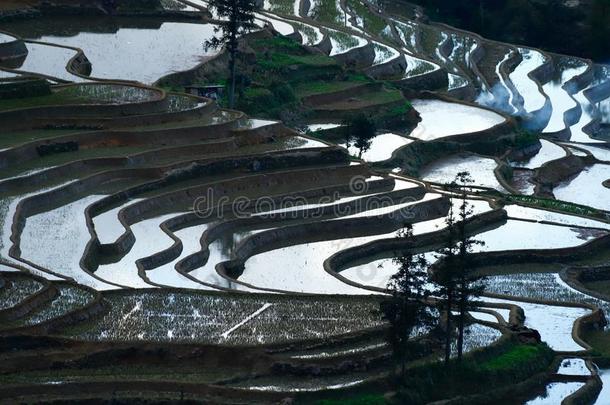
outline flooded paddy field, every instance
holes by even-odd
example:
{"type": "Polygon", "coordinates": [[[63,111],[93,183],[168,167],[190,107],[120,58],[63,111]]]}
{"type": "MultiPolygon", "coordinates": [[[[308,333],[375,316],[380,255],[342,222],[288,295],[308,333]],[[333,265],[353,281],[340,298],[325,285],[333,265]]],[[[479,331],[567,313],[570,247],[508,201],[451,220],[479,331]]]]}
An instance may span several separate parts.
{"type": "Polygon", "coordinates": [[[490,128],[503,122],[504,118],[497,114],[490,111],[460,104],[450,103],[438,100],[417,100],[413,102],[414,106],[421,116],[422,120],[418,127],[412,132],[412,136],[427,141],[454,135],[478,132],[490,128]]]}
{"type": "Polygon", "coordinates": [[[610,219],[610,151],[603,135],[608,116],[610,70],[588,60],[493,41],[432,21],[422,8],[390,14],[384,2],[266,0],[255,14],[253,32],[239,34],[235,106],[230,104],[226,49],[204,47],[228,21],[209,2],[182,0],[151,9],[97,9],[98,15],[68,15],[64,8],[2,23],[0,40],[0,398],[22,402],[45,400],[130,399],[131,385],[145,400],[278,403],[283,400],[311,402],[339,396],[342,401],[365,393],[378,400],[391,390],[417,404],[464,398],[491,390],[500,398],[502,387],[529,387],[518,395],[525,404],[559,403],[571,395],[582,396],[600,370],[599,404],[607,397],[609,349],[605,346],[610,299],[606,294],[610,219]],[[421,303],[434,322],[410,329],[407,371],[419,387],[393,386],[398,364],[388,337],[391,326],[380,310],[391,296],[390,282],[400,275],[410,254],[423,255],[425,299],[407,300],[421,303]],[[479,240],[467,251],[462,284],[485,275],[465,314],[463,356],[460,361],[457,334],[460,310],[442,289],[462,276],[446,257],[457,236],[479,240]],[[485,388],[449,387],[439,394],[442,359],[447,348],[450,367],[484,382],[485,388]],[[473,182],[454,183],[465,172],[473,182]],[[459,217],[462,202],[468,202],[464,219],[459,217]]]}
{"type": "MultiPolygon", "coordinates": [[[[214,34],[214,25],[188,22],[166,22],[152,20],[134,24],[132,19],[117,20],[84,18],[76,27],[71,19],[66,20],[59,19],[11,24],[4,27],[28,39],[81,49],[92,65],[90,76],[94,78],[109,79],[134,80],[144,83],[152,83],[164,76],[177,71],[187,70],[202,62],[203,58],[213,54],[203,52],[202,43],[214,34]],[[199,42],[189,41],[193,37],[199,38],[199,42]],[[124,63],[131,59],[139,62],[135,63],[124,63]]],[[[25,65],[20,69],[31,72],[44,73],[74,82],[73,76],[66,71],[66,63],[74,54],[74,50],[50,48],[46,46],[27,44],[28,48],[32,46],[32,55],[28,54],[25,65]],[[50,66],[48,60],[58,60],[50,66]],[[61,58],[62,53],[67,56],[61,58]]]]}

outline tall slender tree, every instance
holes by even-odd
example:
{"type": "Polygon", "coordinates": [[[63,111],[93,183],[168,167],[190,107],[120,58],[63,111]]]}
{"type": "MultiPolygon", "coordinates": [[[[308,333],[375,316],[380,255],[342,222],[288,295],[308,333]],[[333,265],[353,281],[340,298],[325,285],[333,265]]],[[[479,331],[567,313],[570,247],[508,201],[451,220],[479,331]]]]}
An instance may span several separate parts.
{"type": "Polygon", "coordinates": [[[471,271],[471,255],[476,246],[485,245],[482,241],[473,238],[468,235],[466,226],[468,219],[474,214],[472,204],[468,202],[468,186],[474,183],[468,172],[459,172],[451,185],[452,190],[457,193],[459,202],[456,215],[453,197],[450,210],[445,222],[449,234],[446,246],[437,252],[442,264],[439,280],[442,286],[437,293],[443,300],[447,318],[446,323],[445,348],[445,363],[448,364],[451,354],[451,344],[453,340],[452,312],[457,306],[457,329],[458,333],[456,345],[458,362],[463,356],[464,338],[467,312],[473,307],[472,302],[484,292],[483,278],[475,276],[471,271]]]}
{"type": "Polygon", "coordinates": [[[460,205],[458,211],[458,222],[454,225],[457,229],[457,248],[458,253],[455,271],[456,269],[458,301],[458,323],[457,356],[459,361],[461,361],[463,354],[465,321],[467,312],[472,306],[473,299],[480,296],[484,291],[484,285],[481,277],[476,277],[471,271],[471,255],[475,247],[484,245],[484,242],[468,236],[466,228],[467,221],[473,214],[473,206],[467,201],[467,187],[474,182],[468,172],[459,172],[453,184],[459,191],[459,197],[460,205]]]}
{"type": "MultiPolygon", "coordinates": [[[[391,278],[387,287],[392,296],[381,302],[381,310],[384,317],[389,322],[388,339],[394,352],[394,358],[401,371],[401,377],[405,377],[407,361],[411,353],[409,340],[415,328],[426,328],[435,324],[435,318],[426,301],[432,291],[428,288],[429,282],[427,269],[428,265],[427,261],[423,255],[415,255],[409,252],[395,256],[393,262],[398,266],[398,270],[391,278]]],[[[409,225],[399,232],[399,237],[409,240],[413,237],[412,225],[409,225]]]]}
{"type": "Polygon", "coordinates": [[[259,8],[257,0],[210,0],[209,5],[215,11],[216,17],[223,22],[214,29],[216,36],[205,41],[204,46],[206,50],[213,49],[217,49],[224,45],[228,51],[230,59],[229,61],[230,85],[228,97],[230,109],[234,107],[235,99],[236,71],[238,48],[238,40],[239,36],[249,32],[256,27],[254,22],[255,16],[255,11],[259,8]]]}
{"type": "Polygon", "coordinates": [[[455,224],[455,215],[452,200],[448,212],[444,222],[449,235],[445,246],[437,251],[437,259],[442,261],[444,265],[437,277],[439,287],[435,294],[441,299],[441,309],[445,311],[446,316],[445,323],[445,340],[444,344],[445,352],[444,360],[446,365],[448,365],[451,357],[451,346],[453,333],[452,318],[452,310],[454,306],[456,284],[454,276],[449,270],[454,267],[454,263],[457,256],[457,238],[455,224]]]}

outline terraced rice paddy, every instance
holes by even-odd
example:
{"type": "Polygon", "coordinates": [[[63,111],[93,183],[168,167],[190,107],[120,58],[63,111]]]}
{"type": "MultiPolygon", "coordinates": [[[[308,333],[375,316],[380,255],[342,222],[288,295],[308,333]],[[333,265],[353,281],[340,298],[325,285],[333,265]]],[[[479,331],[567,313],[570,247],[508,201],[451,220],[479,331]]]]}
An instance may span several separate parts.
{"type": "Polygon", "coordinates": [[[540,90],[540,85],[532,78],[531,74],[545,62],[546,58],[542,53],[531,49],[523,48],[518,48],[523,60],[509,76],[511,81],[515,86],[523,100],[523,109],[528,113],[541,109],[544,105],[546,101],[544,94],[540,90]]]}
{"type": "MultiPolygon", "coordinates": [[[[92,66],[90,76],[94,78],[109,79],[134,80],[146,83],[151,83],[168,74],[189,69],[202,62],[204,57],[213,55],[215,51],[203,52],[202,43],[213,35],[214,25],[210,24],[165,22],[154,28],[142,27],[132,28],[128,26],[124,28],[110,25],[106,32],[88,32],[86,28],[77,33],[71,32],[67,35],[63,34],[65,21],[57,20],[55,24],[46,22],[42,26],[33,27],[29,24],[7,27],[29,39],[82,49],[92,66]],[[130,59],[137,60],[139,63],[123,63],[130,59]],[[190,38],[199,38],[198,42],[189,41],[190,38]],[[39,35],[31,35],[35,31],[39,35]]],[[[45,74],[74,82],[74,76],[67,73],[65,67],[70,58],[75,55],[75,51],[68,49],[57,51],[55,47],[27,44],[32,50],[21,70],[45,74]],[[54,61],[50,66],[48,61],[54,61]]]]}
{"type": "Polygon", "coordinates": [[[461,104],[450,103],[436,100],[417,100],[413,102],[414,108],[420,113],[422,120],[418,127],[414,129],[411,135],[419,139],[428,141],[449,136],[482,131],[502,123],[504,120],[501,116],[493,112],[461,104]],[[443,117],[442,121],[438,119],[439,115],[443,117]]]}
{"type": "Polygon", "coordinates": [[[474,181],[473,185],[479,187],[485,187],[503,191],[504,189],[495,176],[494,171],[497,166],[497,162],[495,160],[478,156],[466,154],[459,154],[439,160],[428,166],[421,169],[421,176],[423,179],[431,182],[440,183],[446,182],[446,179],[451,178],[451,173],[457,173],[461,171],[469,171],[474,181]]]}
{"type": "MultiPolygon", "coordinates": [[[[529,404],[558,403],[594,380],[586,361],[605,356],[603,347],[592,347],[585,332],[606,333],[610,304],[603,291],[587,289],[608,280],[586,278],[605,274],[610,225],[610,150],[603,140],[607,122],[610,70],[587,60],[494,42],[447,26],[386,14],[383,7],[367,1],[318,1],[266,0],[258,14],[257,38],[244,34],[248,64],[238,99],[257,92],[266,97],[238,108],[270,110],[256,117],[223,106],[227,102],[183,93],[184,86],[226,83],[208,63],[223,49],[206,50],[202,45],[222,22],[204,0],[170,3],[144,18],[125,15],[99,17],[47,16],[8,23],[1,28],[21,36],[29,53],[16,66],[0,65],[0,90],[16,85],[40,85],[31,97],[3,97],[0,101],[0,397],[19,402],[78,399],[91,395],[128,401],[133,390],[147,395],[215,403],[277,403],[285,398],[310,400],[366,392],[384,395],[394,368],[378,303],[386,297],[388,281],[401,269],[395,257],[410,252],[424,255],[430,265],[443,263],[436,250],[446,245],[448,213],[460,210],[454,182],[456,173],[468,171],[474,182],[463,189],[473,209],[467,232],[485,244],[473,248],[473,269],[485,274],[486,292],[469,312],[464,349],[467,358],[497,353],[509,342],[517,347],[544,347],[522,339],[536,335],[561,357],[532,392],[518,392],[529,404]],[[363,149],[345,143],[342,127],[358,114],[374,119],[377,132],[363,149]],[[277,90],[250,79],[247,74],[289,84],[277,90]],[[406,224],[413,225],[413,241],[402,237],[406,224]],[[274,55],[259,44],[274,44],[274,55]],[[33,78],[50,80],[49,88],[33,78]],[[289,95],[277,103],[278,91],[289,95]]],[[[429,328],[420,328],[410,336],[422,352],[408,362],[415,371],[442,358],[442,345],[429,328]]],[[[608,373],[602,369],[598,404],[607,400],[608,373]]],[[[15,38],[0,33],[0,45],[15,38]]],[[[426,285],[432,290],[438,280],[432,276],[426,285]]],[[[437,306],[431,313],[455,313],[437,306]]]]}
{"type": "Polygon", "coordinates": [[[584,205],[587,205],[604,210],[610,210],[610,189],[603,187],[602,183],[610,177],[610,166],[606,165],[598,164],[585,169],[575,178],[556,188],[554,192],[558,199],[569,201],[584,205]],[[590,188],[593,184],[593,189],[590,188]]]}
{"type": "Polygon", "coordinates": [[[564,157],[566,154],[565,150],[560,146],[548,141],[543,139],[541,141],[542,147],[538,153],[532,158],[525,162],[517,162],[513,163],[513,166],[523,168],[531,169],[535,169],[550,161],[564,157]]]}
{"type": "Polygon", "coordinates": [[[50,77],[68,81],[84,81],[84,79],[67,71],[67,67],[71,58],[75,57],[77,53],[76,49],[54,46],[49,44],[35,43],[31,42],[27,44],[28,54],[24,62],[16,68],[19,72],[45,75],[50,77]]]}
{"type": "Polygon", "coordinates": [[[555,404],[563,399],[576,392],[580,388],[585,384],[583,383],[552,383],[547,386],[545,394],[531,400],[526,403],[528,405],[547,405],[555,404]]]}

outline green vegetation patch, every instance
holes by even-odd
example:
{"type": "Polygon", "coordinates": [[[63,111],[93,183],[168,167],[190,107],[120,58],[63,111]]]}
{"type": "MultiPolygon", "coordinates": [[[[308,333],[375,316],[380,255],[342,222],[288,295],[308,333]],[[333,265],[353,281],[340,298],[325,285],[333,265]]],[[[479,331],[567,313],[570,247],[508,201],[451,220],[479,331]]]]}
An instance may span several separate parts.
{"type": "Polygon", "coordinates": [[[590,207],[568,202],[558,200],[542,198],[532,196],[518,195],[511,195],[506,197],[509,203],[519,203],[536,207],[550,209],[569,214],[573,214],[606,220],[609,219],[604,212],[590,207]]]}
{"type": "Polygon", "coordinates": [[[526,147],[534,144],[539,141],[539,136],[535,133],[527,131],[522,130],[518,131],[514,139],[513,143],[515,147],[520,148],[526,147]]]}
{"type": "Polygon", "coordinates": [[[480,364],[480,369],[492,372],[503,372],[522,367],[527,367],[527,364],[544,356],[548,352],[548,348],[542,345],[515,345],[505,352],[498,356],[480,364]]]}
{"type": "Polygon", "coordinates": [[[354,80],[351,76],[344,81],[318,81],[298,84],[294,90],[299,97],[305,97],[313,95],[336,92],[359,86],[366,83],[366,80],[354,80]]]}
{"type": "Polygon", "coordinates": [[[262,58],[259,61],[259,65],[265,69],[269,69],[271,70],[283,68],[296,65],[326,66],[336,65],[336,62],[325,55],[320,55],[316,54],[310,55],[294,55],[278,53],[273,53],[267,58],[262,58]]]}
{"type": "Polygon", "coordinates": [[[330,25],[343,26],[344,24],[344,16],[342,12],[337,8],[338,2],[335,0],[320,0],[315,2],[312,8],[309,12],[309,17],[317,21],[330,25]]]}
{"type": "Polygon", "coordinates": [[[553,361],[555,356],[553,351],[545,344],[533,345],[522,345],[512,341],[506,341],[500,344],[492,346],[480,352],[475,352],[461,363],[453,362],[447,367],[440,363],[428,364],[409,369],[402,389],[399,391],[398,398],[401,403],[420,404],[461,396],[480,394],[483,386],[491,390],[523,381],[532,376],[547,370],[553,361]]]}
{"type": "MultiPolygon", "coordinates": [[[[348,0],[347,3],[348,7],[354,11],[356,15],[362,19],[365,30],[369,32],[373,33],[382,37],[389,37],[383,33],[388,25],[384,19],[374,14],[370,11],[366,5],[359,0],[348,0]]],[[[389,39],[393,39],[390,35],[389,39]]]]}

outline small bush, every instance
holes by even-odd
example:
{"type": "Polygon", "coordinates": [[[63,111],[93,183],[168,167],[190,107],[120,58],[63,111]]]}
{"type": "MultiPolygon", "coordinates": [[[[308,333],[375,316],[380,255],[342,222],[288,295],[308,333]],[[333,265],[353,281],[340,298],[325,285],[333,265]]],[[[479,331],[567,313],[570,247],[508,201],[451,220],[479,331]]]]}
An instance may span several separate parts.
{"type": "Polygon", "coordinates": [[[519,130],[516,135],[513,142],[514,146],[520,148],[532,145],[539,141],[538,135],[532,132],[525,130],[519,130]]]}

